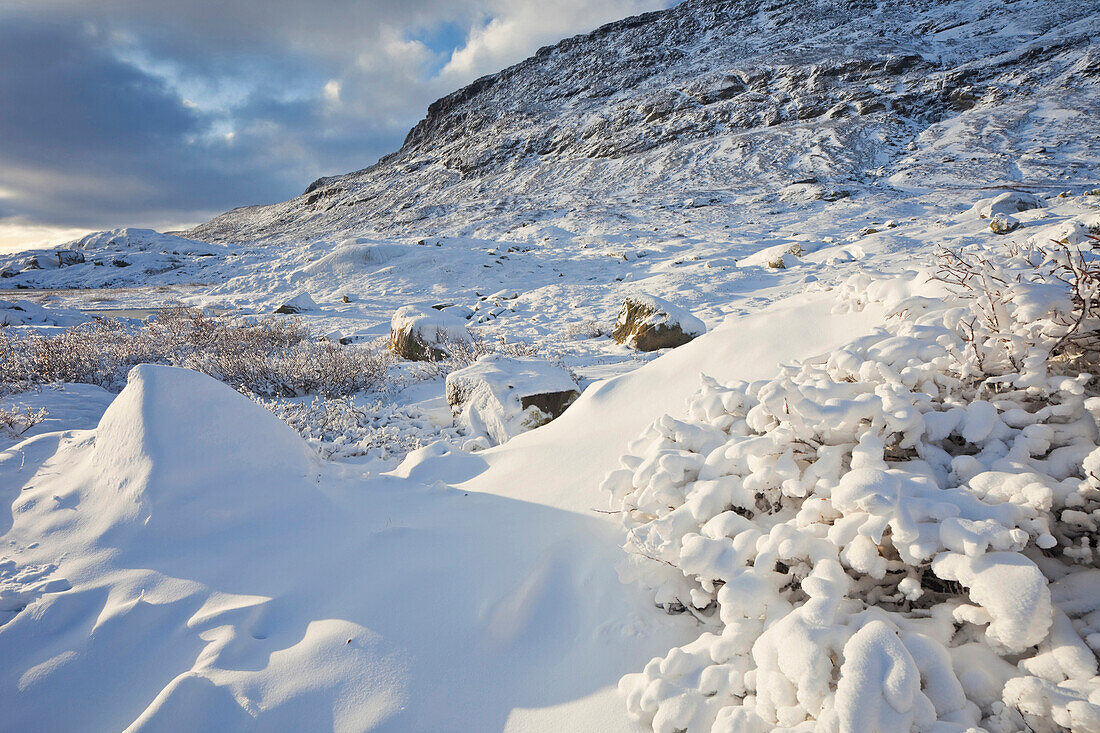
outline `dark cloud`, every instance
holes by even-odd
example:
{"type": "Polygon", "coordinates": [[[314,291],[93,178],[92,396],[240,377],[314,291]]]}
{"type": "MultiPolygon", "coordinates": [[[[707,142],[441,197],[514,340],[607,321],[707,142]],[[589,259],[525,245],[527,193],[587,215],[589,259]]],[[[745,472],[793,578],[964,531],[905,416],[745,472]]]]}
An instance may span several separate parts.
{"type": "Polygon", "coordinates": [[[320,84],[315,78],[315,97],[284,100],[278,77],[293,78],[293,73],[278,71],[285,58],[253,63],[264,71],[245,75],[251,88],[227,111],[202,111],[188,104],[165,80],[117,57],[104,37],[83,24],[10,18],[0,25],[0,187],[14,197],[4,201],[3,213],[61,225],[110,226],[127,222],[126,218],[188,220],[236,205],[280,200],[300,192],[309,179],[348,160],[362,165],[388,151],[403,130],[359,131],[354,136],[332,132],[319,98],[320,84]]]}

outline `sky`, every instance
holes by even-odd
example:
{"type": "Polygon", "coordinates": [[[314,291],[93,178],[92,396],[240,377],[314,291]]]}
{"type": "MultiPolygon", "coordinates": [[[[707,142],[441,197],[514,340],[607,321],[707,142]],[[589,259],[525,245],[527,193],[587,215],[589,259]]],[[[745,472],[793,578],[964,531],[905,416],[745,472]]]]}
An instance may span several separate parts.
{"type": "Polygon", "coordinates": [[[0,250],[67,240],[87,231],[133,225],[168,230],[192,226],[234,206],[270,203],[296,196],[315,178],[361,169],[397,148],[431,101],[473,80],[526,58],[540,47],[619,18],[672,5],[672,0],[0,0],[0,250]]]}

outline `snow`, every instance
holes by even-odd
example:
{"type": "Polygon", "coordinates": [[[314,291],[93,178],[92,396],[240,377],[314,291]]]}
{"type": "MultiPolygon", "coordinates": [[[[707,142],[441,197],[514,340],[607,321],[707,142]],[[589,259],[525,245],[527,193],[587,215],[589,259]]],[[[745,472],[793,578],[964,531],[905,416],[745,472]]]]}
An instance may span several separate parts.
{"type": "Polygon", "coordinates": [[[174,301],[256,318],[302,295],[301,322],[351,349],[374,347],[396,327],[497,350],[465,371],[481,380],[485,399],[453,421],[445,390],[464,378],[456,363],[397,362],[382,388],[340,399],[252,400],[209,378],[177,367],[137,366],[118,396],[91,385],[60,384],[0,395],[0,410],[48,411],[24,436],[0,438],[0,727],[22,730],[359,730],[954,731],[1098,731],[1100,407],[1089,361],[1047,354],[1081,300],[1051,274],[1093,264],[1100,219],[1093,190],[1097,138],[1081,131],[1095,105],[1095,18],[1079,5],[1028,1],[1007,5],[884,3],[868,22],[832,8],[808,15],[797,3],[752,9],[728,22],[756,30],[742,48],[695,3],[542,53],[453,107],[397,155],[284,204],[236,210],[183,237],[127,228],[0,259],[0,360],[7,334],[48,334],[102,314],[147,317],[174,301]],[[697,339],[661,354],[641,354],[606,337],[625,299],[640,296],[697,339]],[[582,394],[559,418],[534,429],[518,424],[517,395],[576,386],[582,394]],[[972,292],[946,281],[942,247],[980,264],[967,280],[995,284],[972,292]],[[595,60],[592,86],[577,85],[578,62],[595,60]]]}
{"type": "Polygon", "coordinates": [[[494,445],[502,443],[517,435],[547,422],[555,416],[535,405],[524,406],[523,399],[543,395],[560,395],[564,393],[579,397],[578,386],[567,370],[543,360],[531,358],[525,359],[509,358],[499,354],[481,356],[473,365],[452,372],[446,376],[446,393],[457,423],[471,439],[483,436],[494,445]]]}
{"type": "MultiPolygon", "coordinates": [[[[841,247],[788,237],[767,247],[806,242],[801,266],[821,275],[818,283],[760,267],[735,315],[659,358],[635,360],[604,337],[577,341],[523,324],[537,314],[524,266],[464,302],[503,314],[482,325],[423,305],[404,310],[399,325],[425,318],[465,333],[525,335],[592,376],[611,366],[609,380],[582,379],[583,393],[559,418],[474,454],[459,448],[469,437],[450,432],[442,377],[406,386],[384,419],[425,439],[402,463],[324,461],[270,413],[208,378],[178,369],[140,366],[100,420],[111,394],[74,385],[5,397],[2,405],[49,409],[48,420],[0,457],[0,491],[13,506],[0,567],[5,612],[0,651],[9,662],[0,693],[15,726],[69,728],[69,713],[47,703],[63,693],[91,703],[90,728],[188,727],[188,720],[212,721],[226,729],[331,719],[335,728],[446,729],[459,709],[465,729],[537,730],[652,727],[743,731],[823,721],[836,728],[959,723],[998,731],[1051,716],[1090,730],[1089,654],[1100,646],[1100,598],[1086,581],[1092,501],[1078,483],[1081,464],[1095,465],[1090,396],[1077,377],[1025,374],[1021,395],[955,392],[950,377],[964,305],[943,283],[927,280],[933,243],[975,247],[1009,273],[1023,264],[991,257],[1001,239],[964,210],[956,219],[916,220],[859,240],[860,261],[829,265],[820,255],[841,247]],[[677,564],[676,575],[624,561],[619,515],[604,514],[599,477],[616,471],[628,436],[644,434],[661,449],[630,448],[638,502],[657,518],[634,528],[626,547],[677,564]],[[96,671],[137,643],[164,649],[112,681],[96,671]],[[756,507],[756,494],[796,502],[797,513],[751,518],[726,509],[733,502],[756,507]],[[805,600],[776,595],[781,573],[755,573],[778,562],[797,572],[805,600]],[[949,610],[915,567],[962,586],[949,610]],[[788,441],[793,434],[823,443],[813,466],[788,441]],[[1083,565],[1051,564],[1032,548],[1064,548],[1083,565]],[[1027,390],[1058,395],[1036,409],[1022,401],[1027,390]],[[932,401],[906,402],[923,389],[932,401]],[[976,448],[952,455],[956,441],[976,448]]],[[[410,285],[378,302],[339,304],[340,285],[317,291],[326,309],[301,315],[355,334],[440,271],[422,271],[418,253],[446,249],[428,244],[351,272],[360,293],[405,277],[410,285]]],[[[1003,313],[1025,341],[984,345],[983,364],[1010,362],[1045,331],[1029,324],[1073,311],[1063,288],[1025,279],[1006,291],[1003,313]]],[[[668,264],[684,250],[656,248],[628,265],[659,292],[689,293],[682,286],[700,273],[753,272],[753,267],[679,272],[668,264]]],[[[565,302],[542,300],[548,316],[573,323],[614,312],[616,298],[598,281],[565,302]]],[[[1044,228],[1089,220],[1079,202],[1048,201],[1042,219],[1021,219],[1018,247],[1044,228]]],[[[248,302],[266,311],[311,281],[297,277],[248,302]]],[[[859,228],[838,218],[826,236],[840,242],[859,228]]],[[[716,304],[724,289],[696,293],[716,304]]]]}
{"type": "Polygon", "coordinates": [[[297,436],[257,405],[207,377],[171,367],[138,367],[95,431],[42,435],[0,456],[1,490],[15,505],[4,547],[15,566],[0,566],[5,581],[39,567],[33,598],[25,597],[3,618],[0,647],[7,663],[0,675],[7,725],[28,729],[114,728],[190,730],[196,720],[211,728],[306,726],[325,719],[337,730],[367,730],[378,724],[405,729],[524,729],[518,719],[577,715],[568,704],[578,700],[587,720],[610,719],[609,730],[625,728],[601,691],[613,687],[618,676],[679,636],[680,619],[641,620],[638,594],[616,580],[614,525],[598,518],[492,495],[390,476],[369,478],[315,458],[297,436]],[[89,703],[75,707],[54,704],[61,696],[89,703]]]}

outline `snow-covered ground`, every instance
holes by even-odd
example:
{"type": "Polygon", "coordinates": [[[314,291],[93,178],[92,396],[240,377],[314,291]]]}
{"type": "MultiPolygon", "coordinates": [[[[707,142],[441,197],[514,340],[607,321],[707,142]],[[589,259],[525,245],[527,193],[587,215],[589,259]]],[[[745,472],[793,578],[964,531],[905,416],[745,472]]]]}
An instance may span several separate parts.
{"type": "MultiPolygon", "coordinates": [[[[965,410],[970,393],[893,403],[959,377],[941,321],[952,296],[926,283],[936,248],[1034,246],[1059,238],[1083,247],[1100,223],[1098,196],[1043,197],[1042,208],[1012,212],[1019,228],[997,236],[972,205],[997,191],[945,201],[948,195],[770,203],[732,225],[686,213],[678,231],[651,232],[639,221],[573,231],[549,224],[515,232],[509,239],[318,240],[295,247],[241,245],[213,251],[150,233],[115,232],[74,245],[87,261],[6,277],[3,286],[143,288],[111,291],[126,308],[162,306],[163,286],[188,304],[265,315],[305,291],[318,307],[293,316],[360,349],[384,334],[400,305],[453,304],[471,309],[470,331],[490,341],[525,342],[576,371],[585,390],[559,419],[488,450],[465,452],[444,400],[442,374],[403,377],[397,390],[369,396],[390,427],[424,445],[406,456],[327,460],[267,410],[207,376],[169,366],[138,366],[119,396],[89,385],[57,385],[0,397],[0,408],[48,409],[47,419],[0,444],[0,595],[0,728],[14,730],[629,730],[638,724],[660,730],[793,726],[870,730],[928,730],[1017,728],[1095,730],[1100,708],[1094,653],[1100,643],[1095,547],[1096,496],[1081,464],[1097,437],[1077,379],[1063,379],[1052,402],[1071,406],[1028,427],[1008,396],[965,410]],[[594,332],[609,331],[623,298],[641,292],[664,298],[703,319],[708,331],[683,347],[642,356],[594,332]],[[731,476],[755,482],[782,510],[750,518],[726,509],[739,494],[714,491],[731,476]],[[1024,491],[1002,497],[983,470],[1036,475],[1055,503],[1024,491]],[[732,452],[754,430],[774,448],[727,459],[705,477],[696,464],[716,445],[732,452]],[[810,444],[860,441],[859,457],[805,458],[810,444]],[[884,540],[882,526],[908,520],[918,525],[910,545],[884,540]],[[936,554],[943,589],[921,595],[920,571],[936,554]],[[1013,429],[1034,443],[1016,463],[1005,457],[1013,429]],[[746,561],[732,529],[767,540],[746,561]],[[939,490],[965,511],[929,510],[927,492],[939,490]],[[943,400],[943,420],[914,423],[934,400],[943,400]],[[953,440],[957,457],[912,453],[953,440]],[[892,510],[885,482],[912,483],[892,510]],[[681,503],[692,510],[684,524],[660,520],[681,503]],[[914,440],[877,450],[895,429],[914,440]],[[806,440],[784,472],[784,445],[806,440]],[[804,591],[762,585],[777,579],[802,581],[804,591]],[[1077,543],[1055,558],[1047,537],[1077,543]],[[930,518],[945,526],[932,541],[921,528],[930,518]],[[1022,607],[1004,595],[1007,588],[1032,594],[1022,607]],[[892,475],[853,487],[838,478],[892,475]],[[728,574],[749,560],[761,577],[728,574]],[[1043,457],[1059,439],[1075,449],[1043,457]],[[742,414],[754,399],[773,412],[742,414]],[[94,264],[126,256],[131,265],[94,264]]],[[[35,303],[91,311],[102,291],[27,292],[35,303]]],[[[28,305],[12,329],[61,329],[28,305]]]]}

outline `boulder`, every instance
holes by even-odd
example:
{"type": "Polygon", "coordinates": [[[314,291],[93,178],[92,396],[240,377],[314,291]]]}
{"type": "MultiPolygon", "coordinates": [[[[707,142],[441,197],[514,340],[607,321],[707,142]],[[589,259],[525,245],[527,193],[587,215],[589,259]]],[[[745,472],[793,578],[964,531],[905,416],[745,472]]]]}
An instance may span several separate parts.
{"type": "Polygon", "coordinates": [[[1019,226],[1018,220],[1002,212],[998,212],[991,218],[989,227],[995,234],[1002,235],[1012,232],[1019,226]]]}
{"type": "Polygon", "coordinates": [[[500,444],[521,433],[544,424],[561,415],[579,396],[578,386],[566,369],[537,358],[512,358],[494,354],[484,356],[468,367],[448,374],[446,381],[446,395],[456,424],[472,436],[486,436],[491,444],[500,444]]]}
{"type": "Polygon", "coordinates": [[[277,314],[295,314],[310,311],[318,310],[318,306],[308,293],[302,291],[273,311],[277,314]]]}
{"type": "Polygon", "coordinates": [[[391,320],[390,341],[390,349],[397,355],[403,358],[416,361],[436,361],[446,358],[450,355],[448,345],[457,342],[469,342],[471,339],[464,319],[449,313],[428,307],[412,305],[403,307],[397,310],[391,320]]]}
{"type": "Polygon", "coordinates": [[[683,345],[706,331],[702,321],[692,315],[686,310],[657,297],[645,294],[640,294],[626,299],[620,311],[612,335],[616,341],[642,351],[651,351],[683,345]]]}
{"type": "Polygon", "coordinates": [[[83,252],[72,250],[57,250],[56,254],[58,265],[62,267],[86,263],[86,258],[83,252]]]}
{"type": "Polygon", "coordinates": [[[1031,194],[1013,191],[1008,191],[994,197],[981,200],[971,208],[970,213],[975,214],[980,218],[985,219],[992,218],[998,214],[1002,213],[1009,216],[1020,212],[1043,207],[1042,200],[1031,194]]]}

